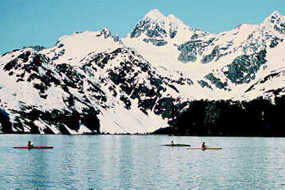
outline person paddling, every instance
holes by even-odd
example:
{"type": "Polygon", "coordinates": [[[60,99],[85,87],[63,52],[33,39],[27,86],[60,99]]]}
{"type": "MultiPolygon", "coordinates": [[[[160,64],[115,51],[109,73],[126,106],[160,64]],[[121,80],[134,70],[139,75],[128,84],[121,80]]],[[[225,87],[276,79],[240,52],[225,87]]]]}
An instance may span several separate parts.
{"type": "Polygon", "coordinates": [[[30,141],[28,141],[28,147],[31,148],[33,147],[33,143],[30,141]]]}
{"type": "Polygon", "coordinates": [[[204,141],[201,146],[202,151],[203,150],[206,150],[206,146],[204,141]]]}

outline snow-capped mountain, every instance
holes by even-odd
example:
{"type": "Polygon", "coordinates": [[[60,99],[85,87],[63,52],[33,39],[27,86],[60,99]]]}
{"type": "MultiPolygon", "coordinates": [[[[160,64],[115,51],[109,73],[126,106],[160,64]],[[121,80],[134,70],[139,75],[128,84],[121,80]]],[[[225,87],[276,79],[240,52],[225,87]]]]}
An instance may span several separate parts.
{"type": "Polygon", "coordinates": [[[155,9],[147,13],[144,18],[137,23],[135,27],[129,35],[129,38],[138,38],[142,40],[147,43],[150,43],[156,46],[163,46],[169,43],[173,45],[174,44],[180,44],[188,40],[190,36],[194,35],[194,31],[187,26],[180,20],[173,15],[165,16],[156,9],[155,9]]]}
{"type": "Polygon", "coordinates": [[[36,47],[25,48],[5,53],[0,58],[0,131],[7,133],[15,132],[22,133],[80,134],[87,133],[148,133],[167,126],[169,120],[174,119],[181,110],[185,109],[190,105],[192,100],[201,99],[217,100],[222,99],[249,100],[259,97],[273,98],[284,95],[285,89],[285,53],[285,17],[275,11],[260,24],[254,25],[242,24],[232,30],[217,34],[212,34],[190,28],[173,15],[165,16],[156,9],[146,14],[135,26],[133,30],[123,39],[112,35],[110,31],[106,28],[100,31],[85,31],[63,36],[58,41],[55,46],[47,49],[36,47]]]}
{"type": "Polygon", "coordinates": [[[111,35],[111,33],[106,27],[100,31],[89,31],[77,32],[70,35],[67,35],[60,37],[55,46],[49,49],[42,50],[41,53],[49,57],[53,62],[58,63],[76,64],[86,57],[91,53],[97,52],[101,52],[109,50],[113,50],[123,46],[117,37],[111,35]]]}
{"type": "Polygon", "coordinates": [[[163,16],[158,10],[154,10],[149,13],[137,24],[132,32],[122,41],[139,52],[156,67],[162,67],[168,70],[176,70],[181,72],[192,80],[196,89],[199,94],[203,94],[205,88],[209,88],[213,93],[207,94],[208,97],[220,99],[229,98],[255,98],[244,94],[251,83],[254,83],[255,79],[268,75],[278,67],[282,67],[284,61],[282,61],[282,55],[284,51],[284,35],[285,17],[275,11],[260,24],[252,25],[244,24],[240,25],[232,30],[218,34],[212,34],[204,32],[200,30],[193,30],[183,24],[179,19],[175,19],[177,24],[176,34],[185,34],[184,38],[174,39],[169,38],[170,33],[160,31],[171,31],[168,29],[169,23],[169,16],[163,16]],[[161,34],[161,33],[166,35],[157,35],[159,39],[165,41],[164,45],[160,46],[150,43],[144,39],[149,39],[148,33],[161,34]],[[141,35],[132,35],[135,33],[141,35]],[[199,89],[198,85],[203,89],[199,89]]]}
{"type": "Polygon", "coordinates": [[[41,52],[53,52],[53,49],[38,52],[31,48],[28,48],[7,53],[1,57],[1,87],[0,91],[2,115],[9,115],[9,119],[4,117],[2,127],[3,132],[51,133],[77,134],[88,133],[148,133],[167,125],[167,118],[171,118],[176,110],[180,109],[179,94],[174,84],[184,85],[192,83],[179,74],[168,76],[168,74],[162,75],[145,60],[132,49],[119,47],[114,50],[111,48],[102,52],[92,52],[75,64],[69,63],[59,63],[41,52]]]}

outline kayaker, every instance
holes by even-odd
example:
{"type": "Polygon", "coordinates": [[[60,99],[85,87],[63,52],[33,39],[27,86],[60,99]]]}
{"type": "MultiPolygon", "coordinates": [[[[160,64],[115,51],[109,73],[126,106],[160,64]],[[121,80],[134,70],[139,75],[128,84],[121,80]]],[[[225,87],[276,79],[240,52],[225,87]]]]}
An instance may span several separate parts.
{"type": "Polygon", "coordinates": [[[206,148],[205,142],[203,142],[201,146],[201,147],[204,151],[206,148]]]}
{"type": "Polygon", "coordinates": [[[30,141],[28,141],[28,147],[32,148],[33,147],[33,143],[30,141]]]}

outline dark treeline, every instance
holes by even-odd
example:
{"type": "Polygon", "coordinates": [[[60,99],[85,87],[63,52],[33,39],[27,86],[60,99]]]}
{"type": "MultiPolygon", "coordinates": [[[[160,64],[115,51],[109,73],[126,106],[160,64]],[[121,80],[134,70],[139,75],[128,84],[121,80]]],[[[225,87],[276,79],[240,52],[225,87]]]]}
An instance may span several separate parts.
{"type": "Polygon", "coordinates": [[[200,100],[191,102],[189,109],[180,114],[170,122],[171,127],[165,129],[161,129],[155,132],[159,134],[187,135],[208,136],[280,136],[285,137],[285,96],[283,97],[275,98],[275,102],[273,104],[271,101],[260,98],[249,102],[237,102],[228,100],[214,101],[200,100]]]}

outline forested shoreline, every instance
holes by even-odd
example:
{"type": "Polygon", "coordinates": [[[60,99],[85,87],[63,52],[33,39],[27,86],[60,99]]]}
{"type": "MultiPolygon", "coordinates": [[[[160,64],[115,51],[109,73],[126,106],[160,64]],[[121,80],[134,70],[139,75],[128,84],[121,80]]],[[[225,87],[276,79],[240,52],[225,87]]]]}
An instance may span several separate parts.
{"type": "Polygon", "coordinates": [[[191,102],[191,103],[188,109],[178,115],[169,122],[170,127],[160,129],[154,132],[154,134],[159,134],[201,136],[252,136],[275,137],[285,137],[285,96],[277,97],[272,101],[263,98],[259,98],[248,102],[244,101],[240,102],[239,101],[223,100],[218,101],[200,100],[191,102]]]}

